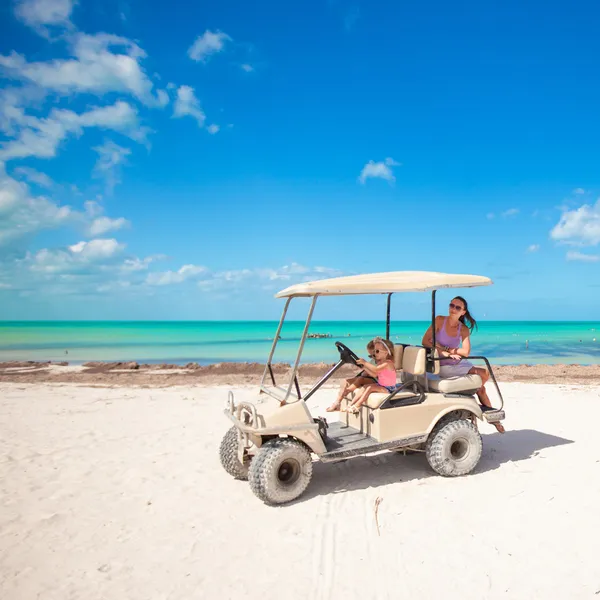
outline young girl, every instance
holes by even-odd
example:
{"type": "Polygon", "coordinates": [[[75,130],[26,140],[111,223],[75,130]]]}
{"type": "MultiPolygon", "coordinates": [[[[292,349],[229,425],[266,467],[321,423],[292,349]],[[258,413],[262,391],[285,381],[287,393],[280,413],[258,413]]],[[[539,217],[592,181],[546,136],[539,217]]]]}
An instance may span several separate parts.
{"type": "Polygon", "coordinates": [[[390,341],[379,337],[374,339],[374,353],[376,365],[372,365],[361,359],[357,361],[359,365],[363,366],[366,372],[376,378],[376,382],[365,386],[364,390],[346,410],[352,413],[358,413],[360,408],[367,400],[372,393],[389,393],[393,391],[397,388],[397,383],[395,366],[394,361],[394,344],[390,341]]]}
{"type": "MultiPolygon", "coordinates": [[[[376,381],[375,377],[369,375],[365,369],[357,375],[342,382],[336,401],[325,410],[328,412],[332,412],[340,410],[341,402],[350,393],[366,385],[374,383],[376,381]]],[[[367,345],[367,351],[369,358],[374,357],[374,350],[375,344],[373,339],[367,345]]]]}

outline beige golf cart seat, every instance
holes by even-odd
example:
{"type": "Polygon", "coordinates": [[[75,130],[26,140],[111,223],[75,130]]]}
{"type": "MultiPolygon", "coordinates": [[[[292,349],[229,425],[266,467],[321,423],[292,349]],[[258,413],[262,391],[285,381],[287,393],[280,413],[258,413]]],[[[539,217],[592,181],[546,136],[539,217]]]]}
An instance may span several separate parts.
{"type": "MultiPolygon", "coordinates": [[[[416,379],[425,377],[426,369],[426,353],[425,348],[412,346],[404,346],[399,344],[394,346],[394,360],[397,373],[397,377],[398,383],[405,383],[416,379]]],[[[375,393],[370,395],[365,405],[372,409],[378,409],[390,393],[375,393]]],[[[409,389],[395,394],[394,399],[398,399],[407,398],[415,396],[415,392],[409,389]]]]}

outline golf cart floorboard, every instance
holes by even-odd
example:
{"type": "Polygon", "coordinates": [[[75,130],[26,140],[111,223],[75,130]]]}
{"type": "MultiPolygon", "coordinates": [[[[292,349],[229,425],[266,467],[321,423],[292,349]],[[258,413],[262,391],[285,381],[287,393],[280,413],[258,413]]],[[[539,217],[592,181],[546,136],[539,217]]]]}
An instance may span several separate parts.
{"type": "Polygon", "coordinates": [[[415,436],[408,438],[403,438],[386,442],[380,442],[371,436],[367,435],[352,427],[347,427],[342,423],[336,422],[329,425],[325,442],[327,452],[320,456],[321,461],[332,461],[389,449],[408,446],[421,443],[426,440],[426,436],[415,436]]]}

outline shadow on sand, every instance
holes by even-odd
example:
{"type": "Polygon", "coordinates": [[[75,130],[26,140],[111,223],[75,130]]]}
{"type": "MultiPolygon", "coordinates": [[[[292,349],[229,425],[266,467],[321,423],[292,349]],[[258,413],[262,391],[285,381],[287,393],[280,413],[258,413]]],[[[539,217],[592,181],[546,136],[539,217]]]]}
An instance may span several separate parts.
{"type": "MultiPolygon", "coordinates": [[[[386,452],[373,456],[364,456],[333,463],[315,462],[313,466],[313,478],[306,492],[295,502],[301,502],[317,496],[340,492],[365,489],[387,484],[437,476],[429,466],[423,453],[405,456],[400,452],[386,452]]],[[[505,463],[523,461],[534,457],[543,449],[575,443],[571,440],[533,430],[510,430],[503,434],[483,434],[483,453],[480,461],[471,476],[494,470],[505,463]]]]}

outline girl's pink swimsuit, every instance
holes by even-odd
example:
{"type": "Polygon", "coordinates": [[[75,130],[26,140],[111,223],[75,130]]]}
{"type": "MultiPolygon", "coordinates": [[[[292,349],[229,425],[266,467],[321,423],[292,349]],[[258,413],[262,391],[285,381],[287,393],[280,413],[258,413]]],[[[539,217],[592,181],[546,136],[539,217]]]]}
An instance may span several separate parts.
{"type": "Polygon", "coordinates": [[[397,382],[396,371],[392,369],[383,369],[378,375],[377,382],[380,386],[388,388],[396,386],[397,382]]]}

